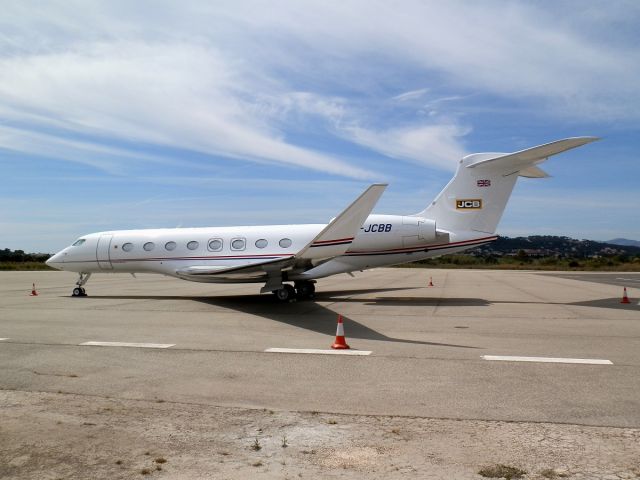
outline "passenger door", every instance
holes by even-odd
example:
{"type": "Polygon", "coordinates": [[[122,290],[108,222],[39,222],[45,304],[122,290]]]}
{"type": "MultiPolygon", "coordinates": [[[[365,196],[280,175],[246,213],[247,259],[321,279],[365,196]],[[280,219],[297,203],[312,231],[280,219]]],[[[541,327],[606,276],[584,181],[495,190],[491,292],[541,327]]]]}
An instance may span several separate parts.
{"type": "Polygon", "coordinates": [[[96,253],[96,257],[98,264],[101,269],[108,270],[113,269],[110,259],[110,247],[113,235],[101,235],[98,241],[97,246],[96,253]]]}

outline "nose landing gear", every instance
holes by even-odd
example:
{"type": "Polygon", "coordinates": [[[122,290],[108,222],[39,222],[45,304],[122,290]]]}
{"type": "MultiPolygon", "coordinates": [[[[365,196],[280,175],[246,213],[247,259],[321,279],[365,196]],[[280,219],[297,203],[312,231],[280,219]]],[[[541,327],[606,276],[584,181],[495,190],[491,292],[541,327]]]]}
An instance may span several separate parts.
{"type": "Polygon", "coordinates": [[[72,296],[74,297],[83,296],[87,296],[85,289],[82,287],[75,287],[72,292],[72,296]]]}
{"type": "Polygon", "coordinates": [[[86,297],[87,295],[83,285],[85,285],[89,279],[92,273],[80,273],[78,279],[76,283],[76,287],[72,291],[72,297],[86,297]]]}

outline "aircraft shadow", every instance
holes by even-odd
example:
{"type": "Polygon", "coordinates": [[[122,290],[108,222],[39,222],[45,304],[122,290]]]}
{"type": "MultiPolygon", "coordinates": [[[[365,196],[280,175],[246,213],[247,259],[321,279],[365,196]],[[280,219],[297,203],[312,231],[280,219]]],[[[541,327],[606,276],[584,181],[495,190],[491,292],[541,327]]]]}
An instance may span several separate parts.
{"type": "Polygon", "coordinates": [[[501,303],[506,304],[551,305],[576,306],[582,306],[596,308],[618,309],[627,310],[634,310],[634,305],[638,310],[638,307],[632,299],[631,304],[621,304],[619,296],[614,298],[607,298],[584,301],[572,302],[553,302],[531,301],[493,301],[489,303],[497,304],[501,303]]]}
{"type": "MultiPolygon", "coordinates": [[[[384,288],[378,289],[348,290],[337,292],[319,292],[313,300],[307,300],[284,304],[279,303],[270,295],[244,295],[201,297],[181,296],[115,295],[90,295],[82,300],[101,299],[173,301],[180,300],[189,300],[262,317],[269,320],[323,334],[335,331],[337,312],[317,302],[360,303],[364,305],[406,306],[432,306],[448,304],[467,305],[485,305],[489,303],[480,299],[431,299],[419,297],[383,297],[360,299],[350,297],[360,294],[404,290],[408,288],[384,288]]],[[[481,348],[473,346],[432,342],[391,337],[383,334],[343,314],[343,318],[350,338],[410,344],[472,349],[481,348]]],[[[388,319],[393,321],[393,316],[388,319]]]]}

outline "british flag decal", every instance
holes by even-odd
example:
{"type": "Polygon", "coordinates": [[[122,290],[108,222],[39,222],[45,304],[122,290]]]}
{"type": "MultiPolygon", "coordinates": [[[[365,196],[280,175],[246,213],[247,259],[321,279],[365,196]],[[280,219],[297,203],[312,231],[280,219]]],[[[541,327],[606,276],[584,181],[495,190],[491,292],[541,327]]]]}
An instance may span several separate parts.
{"type": "Polygon", "coordinates": [[[491,181],[487,179],[483,179],[481,180],[477,180],[477,187],[490,187],[491,185],[491,181]]]}

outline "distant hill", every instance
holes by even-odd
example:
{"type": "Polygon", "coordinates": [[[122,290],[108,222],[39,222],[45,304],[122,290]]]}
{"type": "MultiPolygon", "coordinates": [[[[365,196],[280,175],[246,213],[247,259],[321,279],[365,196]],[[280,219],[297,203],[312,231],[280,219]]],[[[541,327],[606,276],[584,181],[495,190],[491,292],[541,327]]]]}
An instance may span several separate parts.
{"type": "Polygon", "coordinates": [[[627,239],[623,238],[616,238],[606,242],[606,243],[615,245],[626,246],[633,246],[640,247],[640,241],[627,239]]]}
{"type": "Polygon", "coordinates": [[[640,245],[627,245],[613,244],[609,242],[599,242],[588,240],[578,240],[567,237],[553,236],[536,236],[509,238],[501,236],[494,242],[474,249],[471,253],[475,255],[484,255],[505,256],[523,254],[533,257],[553,256],[563,258],[589,258],[601,256],[626,255],[640,255],[640,245]]]}

